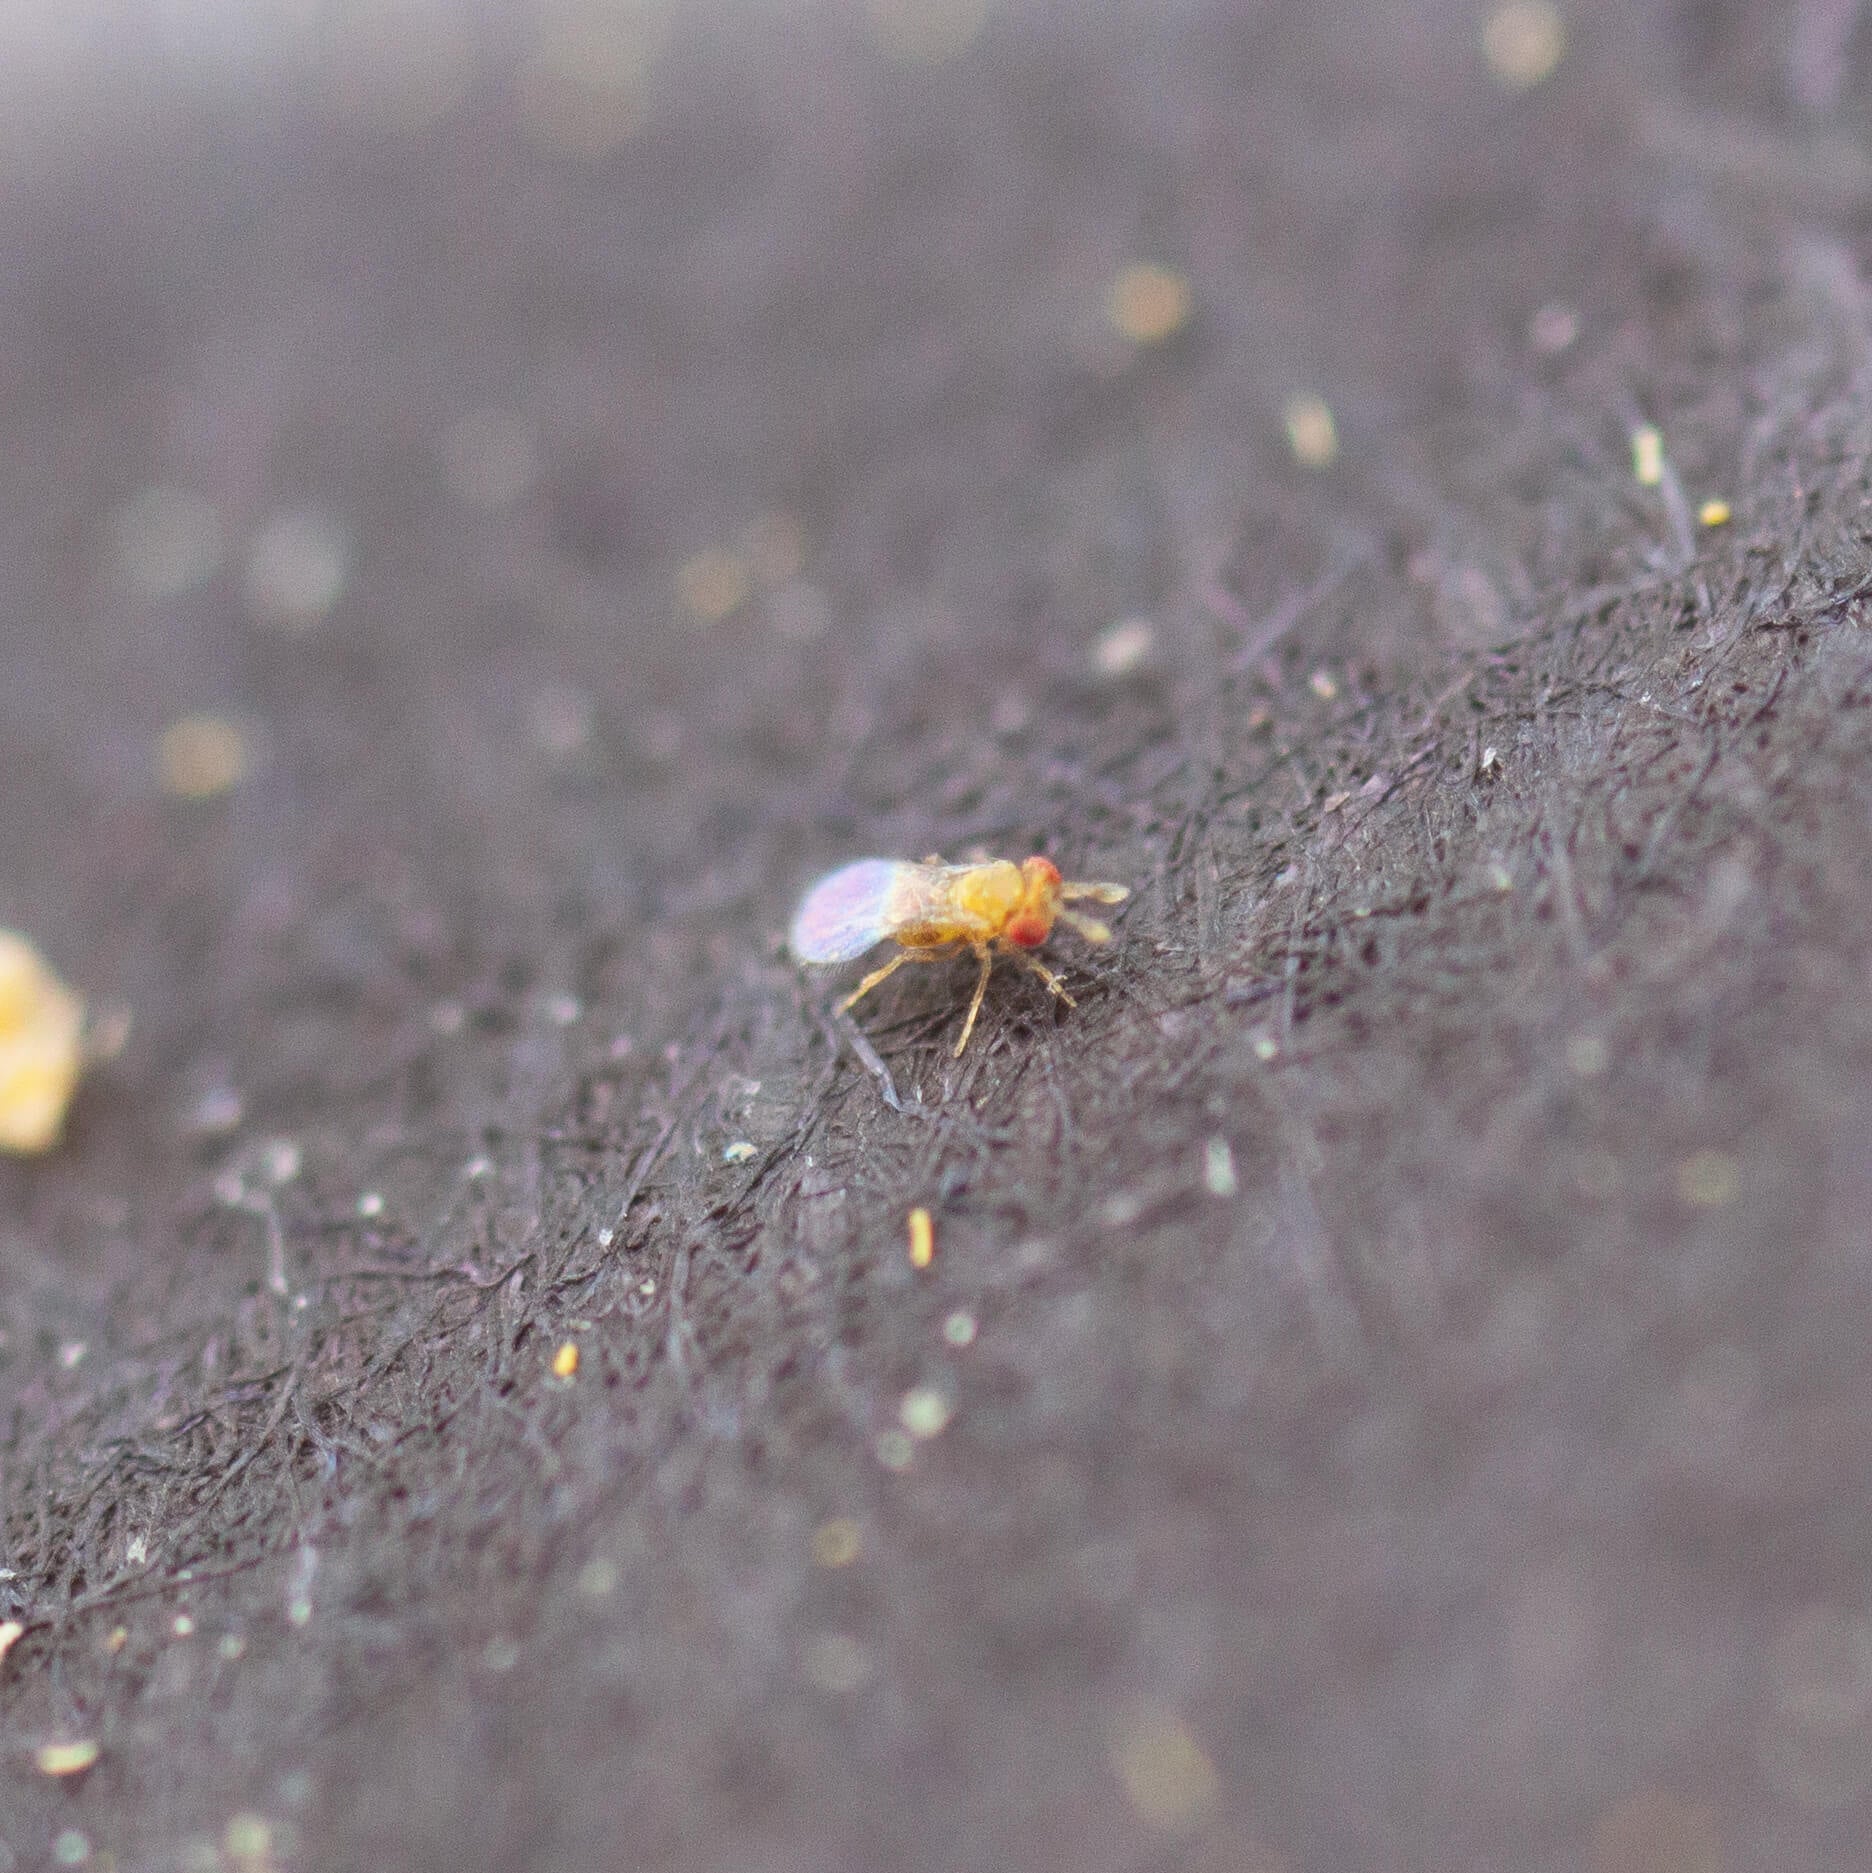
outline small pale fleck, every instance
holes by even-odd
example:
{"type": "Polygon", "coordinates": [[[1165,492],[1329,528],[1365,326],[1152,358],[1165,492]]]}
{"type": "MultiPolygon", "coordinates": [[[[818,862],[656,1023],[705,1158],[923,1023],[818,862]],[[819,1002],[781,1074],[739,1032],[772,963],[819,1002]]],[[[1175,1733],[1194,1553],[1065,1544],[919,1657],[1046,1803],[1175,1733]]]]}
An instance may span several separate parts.
{"type": "Polygon", "coordinates": [[[1142,1820],[1165,1831],[1182,1832],[1192,1827],[1215,1802],[1219,1782],[1212,1762],[1188,1723],[1171,1711],[1152,1709],[1141,1712],[1129,1722],[1112,1744],[1110,1762],[1129,1803],[1142,1820]]]}
{"type": "Polygon", "coordinates": [[[547,997],[544,1006],[545,1017],[553,1026],[567,1027],[575,1025],[582,1015],[582,1005],[576,996],[566,993],[557,993],[547,997]]]}
{"type": "Polygon", "coordinates": [[[1484,880],[1488,888],[1498,893],[1505,894],[1513,890],[1514,881],[1512,874],[1504,863],[1498,858],[1489,860],[1484,869],[1484,880]]]}
{"type": "Polygon", "coordinates": [[[882,1432],[875,1441],[874,1450],[878,1461],[889,1470],[900,1472],[908,1469],[913,1459],[914,1447],[912,1440],[906,1432],[893,1429],[882,1432]]]}
{"type": "Polygon", "coordinates": [[[1695,1153],[1680,1164],[1678,1171],[1678,1188],[1681,1199],[1688,1205],[1701,1208],[1720,1208],[1734,1201],[1739,1189],[1739,1167],[1731,1155],[1718,1150],[1707,1149],[1695,1153]]]}
{"type": "Polygon", "coordinates": [[[1547,0],[1507,0],[1489,18],[1483,28],[1483,52],[1491,73],[1506,89],[1526,91],[1549,77],[1563,57],[1566,43],[1565,26],[1559,10],[1547,0]]]}
{"type": "Polygon", "coordinates": [[[724,1162],[736,1165],[745,1163],[753,1159],[757,1154],[757,1146],[750,1141],[737,1139],[723,1148],[722,1157],[724,1162]]]}
{"type": "Polygon", "coordinates": [[[1490,744],[1482,750],[1478,764],[1480,774],[1485,778],[1492,777],[1501,770],[1502,762],[1498,748],[1490,744]]]}
{"type": "Polygon", "coordinates": [[[1255,1035],[1251,1043],[1251,1049],[1257,1059],[1265,1063],[1274,1060],[1280,1052],[1278,1040],[1272,1035],[1264,1032],[1255,1035]]]}
{"type": "Polygon", "coordinates": [[[61,1344],[58,1350],[58,1358],[61,1368],[68,1371],[74,1369],[85,1358],[88,1348],[86,1341],[72,1340],[61,1344]]]}
{"type": "Polygon", "coordinates": [[[276,1188],[290,1184],[299,1176],[303,1163],[303,1155],[300,1146],[290,1139],[274,1138],[263,1142],[259,1156],[259,1168],[265,1181],[276,1188]]]}
{"type": "Polygon", "coordinates": [[[242,1635],[235,1633],[227,1633],[218,1641],[217,1650],[220,1657],[227,1662],[238,1662],[246,1653],[246,1640],[242,1635]]]}
{"type": "Polygon", "coordinates": [[[577,1374],[580,1361],[580,1349],[575,1341],[567,1340],[558,1347],[552,1360],[552,1371],[555,1377],[561,1380],[569,1380],[577,1374]]]}
{"type": "Polygon", "coordinates": [[[1019,735],[1032,721],[1032,709],[1026,698],[1015,691],[1006,691],[996,698],[991,710],[990,726],[997,735],[1007,737],[1019,735]]]}
{"type": "Polygon", "coordinates": [[[296,1627],[303,1627],[310,1623],[313,1613],[313,1606],[309,1597],[303,1595],[292,1598],[288,1603],[287,1612],[289,1623],[296,1627]]]}
{"type": "Polygon", "coordinates": [[[1662,482],[1664,470],[1663,434],[1654,426],[1646,423],[1634,430],[1630,436],[1634,479],[1642,486],[1655,487],[1662,482]]]}
{"type": "Polygon", "coordinates": [[[223,533],[219,514],[209,501],[189,490],[167,485],[152,485],[142,490],[116,512],[112,525],[112,555],[119,578],[129,590],[153,601],[174,598],[207,580],[219,568],[223,555],[223,533]]]}
{"type": "Polygon", "coordinates": [[[0,1623],[0,1660],[4,1659],[6,1655],[23,1635],[25,1628],[19,1621],[10,1619],[0,1623]]]}
{"type": "Polygon", "coordinates": [[[1097,639],[1092,649],[1092,660],[1097,672],[1108,678],[1117,679],[1135,672],[1151,657],[1156,641],[1155,627],[1148,618],[1130,616],[1114,624],[1097,639]]]}
{"type": "Polygon", "coordinates": [[[0,1151],[33,1155],[50,1150],[58,1141],[83,1065],[84,1003],[55,973],[32,944],[17,932],[0,929],[0,1151]]]}
{"type": "Polygon", "coordinates": [[[811,1555],[815,1566],[831,1569],[840,1569],[851,1565],[859,1558],[862,1542],[860,1524],[850,1517],[835,1517],[823,1522],[812,1534],[811,1555]]]}
{"type": "Polygon", "coordinates": [[[1308,679],[1308,686],[1319,699],[1329,702],[1335,700],[1340,692],[1340,685],[1332,672],[1324,668],[1313,670],[1308,679]]]}
{"type": "Polygon", "coordinates": [[[177,1638],[186,1638],[192,1636],[195,1630],[195,1623],[191,1615],[179,1612],[172,1621],[172,1631],[177,1638]]]}
{"type": "Polygon", "coordinates": [[[1143,1213],[1144,1203],[1138,1192],[1120,1191],[1109,1196],[1100,1207],[1100,1219],[1106,1227],[1116,1229],[1130,1228],[1143,1213]]]}
{"type": "Polygon", "coordinates": [[[34,1754],[35,1764],[40,1773],[52,1777],[64,1777],[80,1773],[92,1767],[100,1758],[100,1746],[94,1738],[61,1742],[49,1742],[39,1745],[34,1754]]]}
{"type": "Polygon", "coordinates": [[[465,1008],[458,1002],[450,1000],[437,1003],[430,1012],[429,1020],[432,1030],[439,1036],[452,1037],[460,1034],[465,1027],[467,1017],[465,1008]]]}
{"type": "Polygon", "coordinates": [[[63,1866],[77,1866],[85,1864],[90,1859],[91,1849],[88,1837],[81,1831],[75,1828],[69,1828],[61,1831],[54,1839],[53,1854],[56,1864],[63,1866]]]}
{"type": "Polygon", "coordinates": [[[676,596],[681,609],[696,622],[707,624],[719,623],[739,609],[749,598],[753,580],[746,560],[732,549],[716,546],[697,553],[684,562],[676,574],[676,596]]]}
{"type": "Polygon", "coordinates": [[[1339,449],[1335,417],[1329,405],[1316,394],[1302,392],[1292,395],[1284,406],[1283,419],[1290,450],[1298,462],[1307,468],[1324,469],[1336,459],[1339,449]]]}
{"type": "Polygon", "coordinates": [[[1714,497],[1703,501],[1698,512],[1699,523],[1704,527],[1711,529],[1723,527],[1732,520],[1732,510],[1728,501],[1714,497]]]}
{"type": "Polygon", "coordinates": [[[1353,799],[1353,793],[1349,790],[1339,790],[1328,796],[1322,803],[1321,810],[1323,816],[1335,814],[1353,799]]]}
{"type": "Polygon", "coordinates": [[[385,1208],[385,1200],[381,1194],[371,1190],[360,1195],[356,1203],[357,1214],[362,1218],[367,1220],[381,1217],[385,1208]]]}
{"type": "Polygon", "coordinates": [[[228,1856],[237,1863],[257,1864],[269,1861],[273,1851],[273,1831],[265,1816],[251,1812],[240,1812],[229,1818],[222,1839],[228,1856]]]}
{"type": "Polygon", "coordinates": [[[1107,299],[1107,316],[1114,329],[1124,338],[1136,344],[1157,344],[1173,336],[1188,322],[1193,298],[1187,277],[1161,264],[1145,262],[1126,266],[1111,283],[1107,299]]]}
{"type": "Polygon", "coordinates": [[[122,1651],[127,1643],[129,1635],[127,1627],[119,1625],[111,1629],[105,1640],[104,1646],[107,1653],[114,1656],[122,1651]]]}
{"type": "Polygon", "coordinates": [[[293,635],[310,630],[329,614],[343,594],[352,565],[352,545],[348,529],[335,517],[317,508],[280,513],[269,520],[248,546],[243,587],[250,611],[262,622],[293,635]]]}
{"type": "Polygon", "coordinates": [[[848,1694],[862,1688],[873,1675],[872,1662],[864,1646],[849,1634],[826,1632],[812,1636],[804,1647],[802,1663],[806,1676],[821,1689],[835,1694],[848,1694]]]}
{"type": "Polygon", "coordinates": [[[949,1345],[959,1348],[963,1348],[973,1344],[978,1332],[978,1324],[974,1315],[966,1310],[954,1310],[946,1317],[943,1328],[943,1337],[949,1345]]]}
{"type": "Polygon", "coordinates": [[[607,1225],[597,1230],[595,1236],[596,1243],[601,1248],[609,1248],[615,1242],[615,1230],[607,1225]]]}
{"type": "Polygon", "coordinates": [[[899,1404],[899,1418],[904,1428],[913,1438],[922,1441],[935,1438],[945,1430],[953,1417],[954,1403],[946,1392],[934,1385],[919,1385],[906,1392],[899,1404]]]}
{"type": "Polygon", "coordinates": [[[229,1133],[239,1126],[244,1116],[244,1106],[240,1095],[230,1087],[215,1087],[203,1094],[188,1117],[192,1130],[211,1136],[229,1133]]]}
{"type": "Polygon", "coordinates": [[[1577,311],[1563,304],[1553,302],[1538,309],[1529,323],[1529,340],[1536,350],[1549,356],[1555,356],[1569,349],[1578,337],[1580,323],[1577,311]]]}
{"type": "Polygon", "coordinates": [[[934,1233],[931,1212],[925,1207],[920,1206],[911,1210],[908,1217],[908,1256],[913,1269],[926,1269],[932,1264],[934,1256],[934,1233]]]}
{"type": "Polygon", "coordinates": [[[608,1557],[598,1556],[586,1561],[577,1578],[577,1590],[584,1597],[598,1600],[607,1597],[619,1586],[621,1575],[617,1563],[608,1557]]]}
{"type": "Polygon", "coordinates": [[[248,761],[246,739],[236,724],[212,714],[194,714],[175,721],[160,736],[157,752],[157,774],[161,789],[172,797],[190,800],[207,800],[229,792],[243,776],[248,761]]]}
{"type": "Polygon", "coordinates": [[[518,1662],[521,1655],[520,1644],[508,1635],[494,1635],[488,1639],[483,1648],[482,1657],[483,1664],[489,1671],[500,1674],[511,1671],[518,1662]]]}
{"type": "Polygon", "coordinates": [[[494,1167],[492,1159],[483,1154],[477,1154],[464,1165],[462,1173],[464,1180],[472,1182],[482,1181],[493,1175],[494,1167]]]}
{"type": "Polygon", "coordinates": [[[1204,1183],[1210,1194],[1220,1199],[1233,1198],[1240,1187],[1231,1145],[1225,1137],[1215,1136],[1206,1141],[1204,1157],[1204,1183]]]}
{"type": "Polygon", "coordinates": [[[1595,1078],[1604,1074],[1608,1068],[1609,1054],[1603,1038],[1593,1034],[1581,1033],[1568,1038],[1565,1049],[1567,1065],[1572,1072],[1582,1078],[1595,1078]]]}

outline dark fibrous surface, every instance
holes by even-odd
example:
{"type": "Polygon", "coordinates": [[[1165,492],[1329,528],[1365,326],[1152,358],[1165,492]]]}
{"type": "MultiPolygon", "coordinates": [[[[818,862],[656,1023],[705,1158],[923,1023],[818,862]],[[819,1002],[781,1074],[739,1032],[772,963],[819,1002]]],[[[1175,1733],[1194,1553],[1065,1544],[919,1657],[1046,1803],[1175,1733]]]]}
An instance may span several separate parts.
{"type": "Polygon", "coordinates": [[[0,1612],[25,1630],[0,1663],[0,1867],[985,1868],[1828,1870],[1858,1864],[1872,1821],[1872,1007],[1872,288],[1871,32],[1853,4],[1567,5],[1559,64],[1523,90],[1495,76],[1469,4],[940,6],[919,13],[876,5],[655,9],[627,95],[562,88],[539,47],[572,9],[413,7],[382,44],[353,25],[227,43],[175,24],[12,72],[0,198],[0,911],[131,1035],[90,1073],[56,1155],[0,1164],[0,1612]],[[970,970],[906,970],[846,1020],[778,941],[802,886],[850,856],[982,850],[1133,884],[1110,947],[1050,946],[1078,1008],[998,970],[970,1051],[950,1058],[970,970]],[[212,799],[159,784],[158,738],[200,714],[237,727],[245,764],[212,799]],[[1189,318],[1158,342],[1112,324],[1111,283],[1144,261],[1188,282],[1189,318]],[[281,625],[259,544],[309,515],[330,587],[281,625]],[[1298,460],[1285,426],[1297,394],[1331,406],[1337,456],[1298,460]],[[85,1774],[45,1774],[40,1744],[95,1740],[85,1774]],[[913,1207],[933,1214],[933,1265],[908,1261],[913,1207]],[[150,570],[151,526],[200,562],[150,570]]]}

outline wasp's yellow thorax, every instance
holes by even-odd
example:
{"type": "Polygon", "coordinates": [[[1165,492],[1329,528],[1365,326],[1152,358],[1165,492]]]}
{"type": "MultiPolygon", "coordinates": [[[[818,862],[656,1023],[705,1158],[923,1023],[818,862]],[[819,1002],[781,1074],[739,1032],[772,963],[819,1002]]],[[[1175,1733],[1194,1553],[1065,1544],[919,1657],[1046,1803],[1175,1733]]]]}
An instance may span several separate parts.
{"type": "Polygon", "coordinates": [[[1018,866],[1008,860],[996,860],[974,868],[955,882],[955,901],[959,910],[992,931],[998,931],[1020,905],[1025,894],[1025,882],[1018,866]]]}

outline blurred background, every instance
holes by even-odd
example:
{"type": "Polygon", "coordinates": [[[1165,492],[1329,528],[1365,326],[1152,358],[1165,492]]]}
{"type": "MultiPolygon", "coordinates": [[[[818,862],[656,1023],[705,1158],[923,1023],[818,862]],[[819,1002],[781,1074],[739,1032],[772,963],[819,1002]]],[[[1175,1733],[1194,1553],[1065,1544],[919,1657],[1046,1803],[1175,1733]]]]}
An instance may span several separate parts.
{"type": "Polygon", "coordinates": [[[1474,1869],[1814,1873],[1861,1864],[1872,1790],[1865,1162],[1871,771],[1862,720],[1872,31],[1857,0],[1346,0],[9,0],[0,34],[0,908],[128,1041],[89,1072],[56,1153],[1,1162],[0,1668],[0,1868],[407,1867],[1474,1869]],[[1076,1011],[999,977],[968,1060],[949,1061],[960,997],[934,970],[838,1027],[778,945],[800,888],[847,857],[982,849],[1135,885],[1110,952],[1060,947],[1076,1011]],[[933,1212],[933,1258],[908,1258],[912,1208],[933,1212]]]}

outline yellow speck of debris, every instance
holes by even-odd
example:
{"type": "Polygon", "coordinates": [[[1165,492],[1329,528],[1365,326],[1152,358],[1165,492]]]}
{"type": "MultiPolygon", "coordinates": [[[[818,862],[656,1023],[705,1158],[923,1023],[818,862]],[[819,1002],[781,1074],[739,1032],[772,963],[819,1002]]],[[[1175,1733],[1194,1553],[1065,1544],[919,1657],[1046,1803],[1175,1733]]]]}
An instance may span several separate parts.
{"type": "Polygon", "coordinates": [[[580,1353],[576,1342],[569,1340],[559,1345],[552,1362],[553,1375],[562,1380],[569,1380],[575,1375],[579,1367],[580,1353]]]}
{"type": "Polygon", "coordinates": [[[84,1009],[81,1000],[59,979],[23,935],[0,928],[0,1150],[33,1155],[50,1149],[56,1142],[82,1066],[84,1009]]]}
{"type": "Polygon", "coordinates": [[[710,547],[694,555],[684,562],[676,574],[676,595],[681,609],[697,623],[717,624],[738,610],[748,599],[753,581],[747,561],[738,553],[727,547],[710,547]]]}
{"type": "Polygon", "coordinates": [[[1329,404],[1312,393],[1296,393],[1284,404],[1283,419],[1290,448],[1296,460],[1308,468],[1323,469],[1335,460],[1339,450],[1335,419],[1329,404]]]}
{"type": "Polygon", "coordinates": [[[128,1640],[129,1635],[127,1627],[120,1625],[111,1630],[104,1642],[107,1653],[114,1655],[122,1651],[128,1640]]]}
{"type": "Polygon", "coordinates": [[[92,1767],[100,1757],[100,1746],[93,1738],[66,1742],[49,1742],[39,1745],[34,1754],[34,1762],[40,1773],[52,1777],[64,1777],[80,1773],[92,1767]]]}
{"type": "Polygon", "coordinates": [[[1720,498],[1710,498],[1702,503],[1698,512],[1699,523],[1706,528],[1717,528],[1727,525],[1732,519],[1731,504],[1720,498]]]}
{"type": "Polygon", "coordinates": [[[900,1402],[899,1417],[904,1429],[912,1437],[921,1441],[939,1436],[950,1422],[954,1411],[953,1400],[937,1386],[920,1385],[906,1392],[900,1402]]]}
{"type": "Polygon", "coordinates": [[[1318,698],[1324,701],[1333,701],[1339,694],[1339,683],[1330,671],[1322,668],[1312,672],[1308,680],[1309,687],[1318,698]]]}
{"type": "Polygon", "coordinates": [[[204,800],[229,792],[241,778],[248,760],[245,739],[236,725],[209,713],[186,716],[173,723],[160,738],[157,751],[157,775],[163,791],[179,799],[204,800]]]}
{"type": "Polygon", "coordinates": [[[1121,336],[1137,344],[1155,344],[1170,338],[1188,322],[1192,300],[1191,285],[1185,276],[1160,264],[1144,262],[1127,266],[1115,277],[1107,293],[1107,314],[1111,324],[1121,336]]]}
{"type": "Polygon", "coordinates": [[[724,1162],[738,1165],[752,1160],[757,1154],[757,1148],[750,1140],[736,1140],[724,1147],[722,1154],[724,1162]]]}
{"type": "Polygon", "coordinates": [[[2,1660],[24,1633],[24,1626],[16,1620],[8,1620],[0,1623],[0,1658],[2,1660]]]}
{"type": "Polygon", "coordinates": [[[1506,89],[1526,91],[1549,77],[1565,53],[1565,25],[1557,7],[1544,0],[1508,0],[1487,19],[1483,31],[1483,53],[1492,74],[1506,89]]]}
{"type": "Polygon", "coordinates": [[[1702,1150],[1683,1160],[1678,1169],[1678,1193],[1686,1204],[1701,1208],[1720,1208],[1733,1201],[1739,1190],[1739,1175],[1737,1163],[1729,1154],[1716,1150],[1702,1150]]]}
{"type": "Polygon", "coordinates": [[[908,1222],[909,1259],[913,1269],[926,1269],[932,1264],[934,1255],[934,1236],[932,1215],[927,1208],[919,1206],[909,1213],[908,1222]]]}
{"type": "Polygon", "coordinates": [[[1154,1709],[1138,1713],[1112,1743],[1110,1762],[1127,1799],[1142,1820],[1166,1831],[1183,1831],[1194,1825],[1215,1802],[1219,1781],[1212,1762],[1188,1724],[1172,1712],[1154,1709]]]}
{"type": "Polygon", "coordinates": [[[836,1569],[848,1566],[857,1560],[861,1549],[861,1532],[859,1524],[850,1517],[835,1517],[824,1522],[812,1534],[811,1553],[814,1564],[823,1568],[836,1569]]]}
{"type": "Polygon", "coordinates": [[[1662,483],[1664,468],[1663,436],[1654,425],[1645,424],[1633,431],[1631,437],[1632,464],[1634,477],[1641,486],[1654,487],[1662,483]]]}

